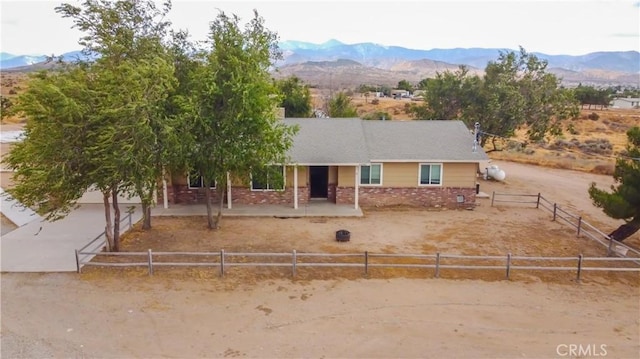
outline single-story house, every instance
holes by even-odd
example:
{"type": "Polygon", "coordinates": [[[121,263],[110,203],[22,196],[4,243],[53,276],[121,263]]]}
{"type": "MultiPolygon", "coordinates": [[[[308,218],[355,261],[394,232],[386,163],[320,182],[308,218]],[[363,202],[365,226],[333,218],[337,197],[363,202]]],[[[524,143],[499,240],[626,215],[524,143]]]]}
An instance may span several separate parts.
{"type": "MultiPolygon", "coordinates": [[[[284,176],[284,188],[275,188],[271,184],[246,181],[244,185],[230,183],[225,201],[229,209],[234,204],[282,204],[296,208],[313,200],[321,200],[339,204],[351,204],[356,208],[367,206],[407,205],[425,207],[446,207],[451,208],[474,205],[476,197],[476,183],[480,163],[488,161],[488,157],[480,146],[474,146],[474,136],[463,122],[450,120],[434,121],[377,121],[354,118],[329,119],[311,118],[289,118],[281,120],[287,124],[300,126],[288,155],[290,162],[281,166],[284,176]]],[[[169,203],[199,203],[204,201],[201,179],[173,175],[165,190],[169,203]]]]}
{"type": "Polygon", "coordinates": [[[640,106],[640,98],[632,98],[629,97],[625,98],[614,98],[611,102],[611,108],[630,109],[639,108],[640,106]]]}

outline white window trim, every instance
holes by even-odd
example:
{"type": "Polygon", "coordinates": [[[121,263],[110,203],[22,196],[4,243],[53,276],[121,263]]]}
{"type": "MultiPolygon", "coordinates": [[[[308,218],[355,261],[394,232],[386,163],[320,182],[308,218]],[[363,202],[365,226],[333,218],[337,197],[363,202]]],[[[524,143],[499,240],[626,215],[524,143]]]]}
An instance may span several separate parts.
{"type": "Polygon", "coordinates": [[[441,187],[443,186],[444,178],[444,167],[443,163],[419,163],[418,166],[418,179],[417,179],[419,188],[420,187],[441,187]],[[435,165],[439,165],[440,167],[440,183],[438,184],[422,184],[421,181],[421,174],[422,166],[424,165],[428,165],[430,166],[435,165]]]}
{"type": "MultiPolygon", "coordinates": [[[[188,189],[196,189],[205,188],[204,185],[204,181],[203,176],[200,176],[200,180],[203,185],[198,187],[195,187],[191,186],[190,176],[188,174],[187,176],[187,181],[188,189]]],[[[214,186],[208,188],[212,189],[216,189],[217,185],[217,183],[218,182],[214,181],[214,186]]]]}
{"type": "MultiPolygon", "coordinates": [[[[253,181],[252,176],[251,174],[250,181],[250,190],[253,192],[276,192],[276,191],[280,192],[285,191],[286,183],[286,167],[285,165],[281,165],[283,173],[283,185],[281,189],[275,189],[271,188],[263,189],[254,189],[253,186],[253,181]]],[[[269,182],[267,180],[267,186],[269,186],[269,182]]]]}
{"type": "MultiPolygon", "coordinates": [[[[383,163],[371,163],[367,165],[360,165],[359,168],[360,172],[360,176],[358,176],[358,182],[360,186],[382,186],[383,184],[383,163]],[[364,184],[361,181],[361,179],[362,167],[365,166],[369,167],[373,165],[379,165],[380,167],[380,183],[378,184],[370,184],[372,183],[364,184]]],[[[371,174],[369,180],[371,181],[371,174]]]]}

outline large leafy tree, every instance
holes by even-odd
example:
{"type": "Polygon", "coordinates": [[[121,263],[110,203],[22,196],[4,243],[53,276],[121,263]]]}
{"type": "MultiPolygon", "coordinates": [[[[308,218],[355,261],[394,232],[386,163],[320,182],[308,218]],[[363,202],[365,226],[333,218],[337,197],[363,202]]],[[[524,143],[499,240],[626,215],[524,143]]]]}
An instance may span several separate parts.
{"type": "Polygon", "coordinates": [[[578,106],[572,92],[560,87],[560,80],[546,71],[547,63],[521,48],[519,52],[502,52],[497,60],[488,63],[483,77],[468,75],[464,67],[453,73],[449,72],[438,74],[436,78],[423,81],[419,84],[426,90],[424,95],[425,101],[424,105],[413,105],[410,109],[416,119],[461,119],[469,125],[479,122],[484,133],[481,140],[483,145],[491,138],[494,145],[493,150],[497,149],[495,139],[513,137],[517,129],[526,128],[529,140],[542,140],[546,134],[559,134],[561,120],[578,117],[578,106]]]}
{"type": "Polygon", "coordinates": [[[168,23],[161,21],[171,7],[168,3],[159,11],[152,1],[104,1],[86,0],[78,6],[63,4],[55,9],[58,13],[73,20],[75,26],[86,34],[79,41],[86,53],[96,57],[96,61],[74,64],[56,73],[39,75],[20,98],[18,108],[27,118],[26,136],[24,142],[6,160],[16,171],[17,185],[11,194],[25,204],[33,206],[50,219],[56,219],[66,214],[85,190],[94,185],[103,193],[108,249],[119,251],[120,195],[139,195],[142,201],[146,227],[150,226],[150,209],[166,143],[162,137],[168,128],[163,111],[168,92],[173,82],[173,66],[161,41],[168,23]],[[48,136],[46,132],[55,130],[60,136],[48,136]],[[52,180],[56,180],[56,186],[51,185],[52,180]]]}
{"type": "Polygon", "coordinates": [[[627,131],[628,145],[627,143],[626,153],[616,161],[616,167],[613,175],[616,185],[612,186],[610,192],[596,188],[596,183],[592,183],[589,189],[589,194],[595,206],[602,208],[605,214],[610,217],[616,219],[621,219],[626,222],[620,226],[609,234],[615,240],[622,241],[640,230],[640,127],[633,127],[627,131]]]}
{"type": "Polygon", "coordinates": [[[342,118],[357,117],[357,111],[352,102],[350,97],[344,92],[340,92],[329,99],[328,106],[328,113],[330,117],[338,118],[342,118]]]}
{"type": "Polygon", "coordinates": [[[211,189],[205,186],[208,226],[213,229],[219,228],[229,173],[239,179],[249,179],[252,173],[265,173],[271,164],[284,164],[287,149],[291,146],[294,130],[275,118],[275,108],[278,103],[277,92],[268,70],[280,55],[277,45],[277,35],[264,27],[264,19],[254,12],[254,16],[243,30],[239,25],[239,18],[221,12],[211,24],[208,42],[209,47],[204,51],[202,60],[194,71],[197,81],[191,81],[192,95],[188,101],[192,107],[190,122],[190,169],[203,177],[204,183],[215,183],[220,200],[215,218],[211,202],[211,189]]]}
{"type": "Polygon", "coordinates": [[[304,84],[302,80],[295,76],[292,76],[287,78],[275,81],[276,86],[282,95],[282,99],[280,104],[285,110],[285,116],[303,118],[311,117],[312,111],[312,107],[310,91],[308,86],[304,84]]]}

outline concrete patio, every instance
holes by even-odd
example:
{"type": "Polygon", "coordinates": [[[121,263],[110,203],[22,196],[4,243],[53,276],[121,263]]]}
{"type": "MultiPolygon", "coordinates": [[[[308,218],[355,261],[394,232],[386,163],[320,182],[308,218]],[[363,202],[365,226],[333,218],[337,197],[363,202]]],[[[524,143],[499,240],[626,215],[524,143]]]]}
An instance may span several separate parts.
{"type": "MultiPolygon", "coordinates": [[[[230,210],[226,205],[223,209],[223,216],[234,217],[238,217],[242,216],[247,217],[360,217],[364,215],[360,208],[356,209],[350,204],[335,204],[324,200],[326,201],[312,201],[308,204],[300,205],[297,210],[291,206],[285,205],[248,205],[234,204],[230,210]]],[[[172,204],[166,209],[161,206],[156,206],[152,211],[152,216],[206,216],[206,206],[203,204],[172,204]]],[[[217,205],[213,205],[214,212],[217,213],[217,205]]]]}

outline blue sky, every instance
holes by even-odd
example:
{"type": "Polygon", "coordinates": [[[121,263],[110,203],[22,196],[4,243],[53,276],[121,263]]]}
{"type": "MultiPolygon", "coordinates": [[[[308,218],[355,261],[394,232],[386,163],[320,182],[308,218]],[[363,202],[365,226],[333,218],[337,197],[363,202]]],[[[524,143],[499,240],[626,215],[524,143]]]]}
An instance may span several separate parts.
{"type": "MultiPolygon", "coordinates": [[[[384,45],[394,45],[417,49],[476,47],[516,48],[521,45],[529,52],[578,55],[596,51],[640,51],[640,2],[623,0],[578,1],[574,0],[500,1],[460,0],[444,1],[427,0],[417,1],[310,1],[306,0],[288,1],[234,1],[174,0],[170,18],[175,28],[188,29],[195,40],[205,40],[209,22],[216,17],[218,10],[238,15],[242,19],[250,19],[254,8],[265,18],[266,26],[279,34],[281,40],[294,40],[321,43],[334,38],[346,43],[372,42],[384,45]]],[[[0,0],[1,28],[0,51],[16,54],[57,54],[80,49],[76,42],[82,33],[72,28],[72,21],[60,17],[53,9],[63,1],[39,0],[8,1],[0,0]]]]}

